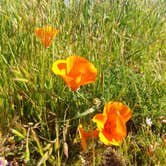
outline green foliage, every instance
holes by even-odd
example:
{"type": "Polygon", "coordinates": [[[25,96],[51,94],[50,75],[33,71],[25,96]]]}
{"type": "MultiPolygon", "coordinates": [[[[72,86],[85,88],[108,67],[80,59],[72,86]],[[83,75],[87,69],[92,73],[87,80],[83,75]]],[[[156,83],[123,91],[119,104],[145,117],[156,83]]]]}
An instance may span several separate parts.
{"type": "MultiPolygon", "coordinates": [[[[102,111],[104,103],[108,101],[115,100],[125,103],[132,109],[133,113],[132,125],[130,127],[129,135],[124,144],[120,147],[119,152],[130,165],[145,164],[149,163],[154,164],[164,164],[165,145],[162,142],[166,129],[165,123],[159,120],[160,116],[166,117],[166,71],[166,55],[166,41],[165,0],[154,2],[146,2],[138,0],[134,0],[104,1],[100,0],[96,1],[83,0],[79,2],[72,0],[70,6],[66,6],[61,0],[24,0],[24,2],[17,0],[1,0],[0,5],[0,64],[1,68],[0,73],[0,130],[5,134],[12,133],[15,137],[15,142],[25,140],[24,149],[19,149],[21,156],[21,160],[27,164],[32,165],[38,164],[38,166],[43,164],[58,165],[65,163],[70,165],[74,163],[81,163],[82,155],[78,156],[78,152],[81,151],[78,138],[77,127],[80,122],[87,128],[94,128],[90,121],[94,114],[102,111]],[[71,91],[60,78],[54,75],[51,70],[52,65],[55,60],[64,59],[71,55],[79,55],[85,57],[96,66],[98,71],[97,80],[95,83],[82,87],[76,92],[71,91]],[[54,38],[52,46],[46,49],[43,48],[40,42],[35,36],[34,29],[46,25],[51,25],[59,30],[58,35],[54,38]],[[147,131],[145,120],[146,116],[152,118],[153,126],[147,131]],[[148,153],[148,147],[151,143],[155,146],[155,152],[151,157],[148,153]],[[97,97],[102,104],[98,106],[92,102],[97,97]],[[11,133],[7,129],[12,128],[11,133]],[[65,156],[63,152],[65,146],[65,156]],[[67,159],[67,153],[70,157],[67,159]],[[160,152],[164,152],[162,156],[160,152]]],[[[93,165],[97,160],[97,166],[101,158],[103,146],[99,147],[91,143],[89,150],[93,150],[93,165]],[[96,156],[94,153],[101,154],[96,156]]]]}

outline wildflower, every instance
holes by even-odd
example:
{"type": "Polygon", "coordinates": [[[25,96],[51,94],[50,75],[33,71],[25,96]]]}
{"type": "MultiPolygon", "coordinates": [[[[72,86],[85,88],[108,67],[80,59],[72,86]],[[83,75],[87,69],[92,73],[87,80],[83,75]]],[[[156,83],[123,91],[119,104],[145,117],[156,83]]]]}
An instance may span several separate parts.
{"type": "Polygon", "coordinates": [[[155,149],[153,145],[151,143],[149,146],[149,154],[152,155],[154,154],[155,149]]]}
{"type": "Polygon", "coordinates": [[[78,56],[71,56],[64,60],[58,60],[53,63],[52,70],[55,74],[61,76],[62,78],[66,83],[72,90],[76,90],[82,85],[84,85],[90,83],[95,82],[97,73],[97,69],[95,68],[93,64],[92,64],[86,59],[82,57],[78,56]]]}
{"type": "Polygon", "coordinates": [[[3,159],[4,158],[0,157],[0,166],[7,165],[8,165],[8,161],[3,159]]]}
{"type": "Polygon", "coordinates": [[[64,0],[64,3],[66,7],[69,7],[70,5],[70,1],[68,0],[64,0]]]}
{"type": "Polygon", "coordinates": [[[162,116],[160,116],[159,119],[162,124],[166,124],[166,117],[162,116]]]}
{"type": "Polygon", "coordinates": [[[54,29],[50,26],[46,26],[42,28],[36,28],[35,31],[36,36],[41,40],[44,47],[46,48],[50,46],[52,44],[53,36],[56,36],[58,32],[58,30],[56,29],[54,29]]]}
{"type": "Polygon", "coordinates": [[[99,131],[99,135],[100,141],[107,145],[111,145],[110,144],[119,146],[122,141],[126,136],[126,122],[131,118],[132,114],[130,109],[125,105],[119,102],[108,102],[107,104],[106,102],[103,112],[103,114],[96,114],[93,118],[93,122],[97,123],[97,127],[99,131]]]}
{"type": "Polygon", "coordinates": [[[81,146],[82,144],[83,151],[86,150],[87,146],[86,139],[89,138],[94,138],[98,137],[99,131],[97,130],[93,130],[89,132],[84,131],[83,126],[82,128],[82,124],[79,124],[78,129],[81,141],[81,146]]]}
{"type": "Polygon", "coordinates": [[[151,118],[146,117],[146,123],[150,128],[152,125],[152,123],[151,118]]]}

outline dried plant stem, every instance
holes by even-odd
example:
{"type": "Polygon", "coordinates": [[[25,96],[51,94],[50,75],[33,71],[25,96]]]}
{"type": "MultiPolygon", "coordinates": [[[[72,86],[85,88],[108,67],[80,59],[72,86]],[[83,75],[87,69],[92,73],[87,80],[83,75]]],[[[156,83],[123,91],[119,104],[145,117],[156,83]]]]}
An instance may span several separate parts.
{"type": "Polygon", "coordinates": [[[61,162],[60,153],[59,146],[60,148],[59,135],[59,125],[57,121],[56,126],[56,141],[57,139],[56,143],[57,157],[57,166],[61,166],[61,162]]]}

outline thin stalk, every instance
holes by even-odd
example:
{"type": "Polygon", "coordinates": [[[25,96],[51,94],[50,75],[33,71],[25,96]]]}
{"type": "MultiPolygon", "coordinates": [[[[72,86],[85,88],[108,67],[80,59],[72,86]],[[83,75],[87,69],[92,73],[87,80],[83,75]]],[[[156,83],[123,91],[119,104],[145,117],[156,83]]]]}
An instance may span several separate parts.
{"type": "Polygon", "coordinates": [[[57,139],[56,143],[57,155],[57,166],[61,166],[61,162],[60,153],[59,146],[60,148],[59,135],[59,125],[57,121],[56,126],[56,141],[57,139]]]}

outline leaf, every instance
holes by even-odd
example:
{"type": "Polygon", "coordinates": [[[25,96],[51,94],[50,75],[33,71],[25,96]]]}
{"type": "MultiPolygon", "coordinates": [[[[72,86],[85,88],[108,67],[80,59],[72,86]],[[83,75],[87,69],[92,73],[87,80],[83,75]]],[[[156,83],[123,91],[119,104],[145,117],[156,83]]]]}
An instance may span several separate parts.
{"type": "Polygon", "coordinates": [[[31,130],[32,134],[31,136],[35,141],[37,145],[38,149],[38,151],[42,157],[43,153],[42,145],[41,145],[37,135],[36,134],[34,130],[31,130]]]}
{"type": "Polygon", "coordinates": [[[42,165],[49,159],[51,154],[52,154],[52,147],[50,147],[49,151],[48,151],[45,153],[44,154],[37,164],[37,166],[41,166],[42,165]]]}
{"type": "Polygon", "coordinates": [[[82,113],[78,113],[77,115],[77,119],[78,118],[85,116],[89,114],[91,114],[96,110],[93,108],[89,108],[91,109],[88,109],[82,113]]]}
{"type": "Polygon", "coordinates": [[[14,129],[11,129],[12,133],[19,137],[19,138],[24,139],[25,139],[25,136],[21,133],[18,131],[14,129]]]}
{"type": "Polygon", "coordinates": [[[14,81],[24,82],[28,82],[28,80],[24,78],[13,78],[14,81]]]}
{"type": "Polygon", "coordinates": [[[30,128],[28,128],[27,136],[26,141],[26,145],[25,158],[25,163],[26,163],[30,160],[30,156],[29,145],[29,136],[30,128]]]}

